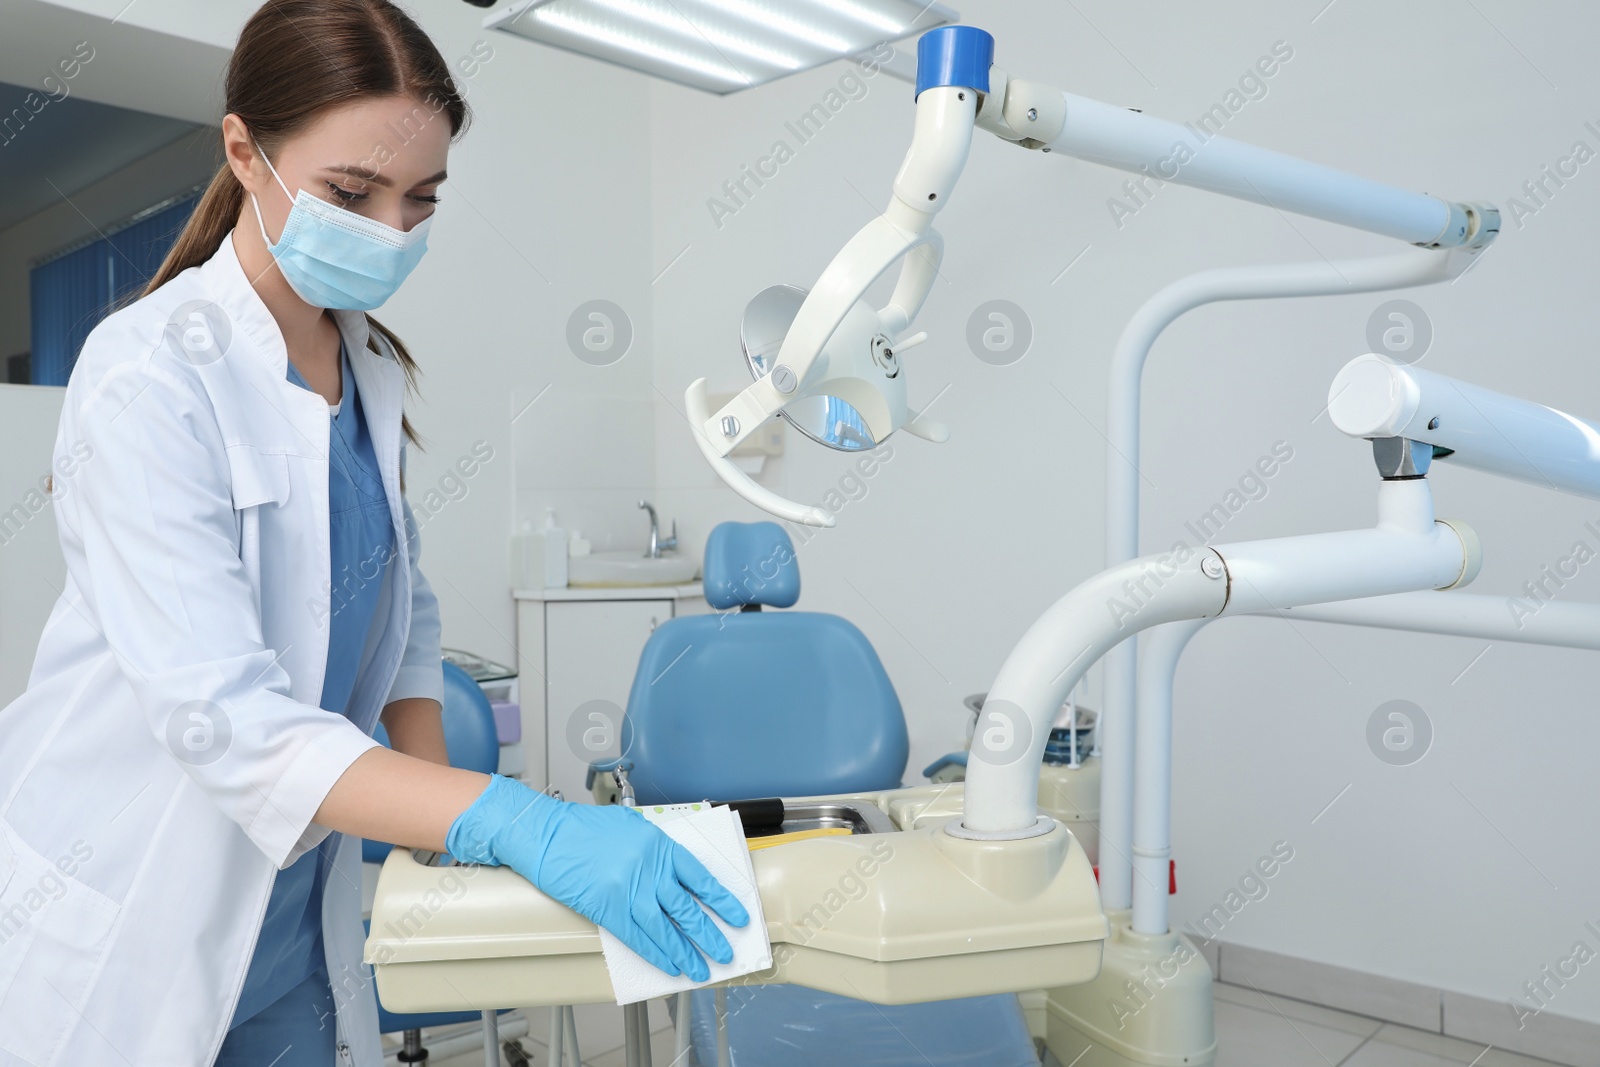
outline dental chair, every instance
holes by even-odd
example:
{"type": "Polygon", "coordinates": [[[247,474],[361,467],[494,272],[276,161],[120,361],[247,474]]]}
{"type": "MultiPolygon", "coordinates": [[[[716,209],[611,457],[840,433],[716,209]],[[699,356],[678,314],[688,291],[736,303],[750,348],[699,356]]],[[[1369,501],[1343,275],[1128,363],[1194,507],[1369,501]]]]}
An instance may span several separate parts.
{"type": "Polygon", "coordinates": [[[592,764],[589,779],[622,763],[640,804],[840,793],[899,787],[910,748],[900,703],[878,657],[861,631],[842,617],[820,613],[763,611],[794,606],[800,593],[799,569],[789,537],[775,522],[718,524],[708,539],[703,562],[705,597],[718,614],[677,617],[657,627],[643,650],[621,731],[623,758],[592,764]]]}
{"type": "MultiPolygon", "coordinates": [[[[444,673],[444,695],[441,718],[450,766],[493,774],[499,763],[499,745],[493,708],[480,687],[466,672],[446,659],[442,664],[444,673]]],[[[422,1029],[478,1022],[488,1013],[466,1011],[419,1013],[393,1013],[385,1009],[380,1000],[378,1004],[379,1030],[382,1034],[402,1033],[404,1044],[399,1063],[426,1063],[429,1054],[420,1041],[422,1029]]],[[[382,864],[393,846],[388,843],[364,839],[362,843],[363,862],[382,864]]],[[[374,738],[387,747],[391,747],[386,730],[380,723],[374,730],[374,738]]],[[[492,1062],[499,1063],[499,1049],[495,1048],[492,1062]]],[[[486,1039],[492,1028],[486,1027],[486,1039]]],[[[512,1009],[502,1009],[499,1015],[512,1009]]]]}
{"type": "MultiPolygon", "coordinates": [[[[870,643],[856,626],[836,615],[787,610],[799,600],[800,576],[792,542],[778,523],[718,524],[707,540],[702,571],[706,599],[718,614],[678,617],[658,626],[645,646],[624,717],[621,757],[591,764],[589,782],[621,769],[638,804],[826,795],[900,787],[910,751],[899,698],[870,643]]],[[[716,990],[694,992],[691,1030],[696,1059],[706,1067],[718,1063],[719,1024],[725,1024],[731,1062],[774,1067],[844,1061],[864,1067],[979,1065],[986,1067],[1036,1067],[1039,1061],[1017,1000],[1011,994],[887,1007],[794,985],[743,986],[715,1006],[716,990]]]]}

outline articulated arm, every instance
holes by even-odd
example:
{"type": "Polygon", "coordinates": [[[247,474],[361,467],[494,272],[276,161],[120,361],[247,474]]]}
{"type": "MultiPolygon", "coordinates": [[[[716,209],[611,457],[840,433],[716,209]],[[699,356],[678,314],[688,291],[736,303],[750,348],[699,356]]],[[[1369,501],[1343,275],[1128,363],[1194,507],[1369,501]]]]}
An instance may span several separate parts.
{"type": "Polygon", "coordinates": [[[1181,184],[1433,248],[1480,247],[1489,243],[1499,231],[1499,212],[1492,204],[1449,202],[1435,196],[1404,190],[1314,163],[1218,136],[1193,123],[1179,124],[1074,95],[1040,83],[1011,79],[997,68],[990,71],[991,89],[978,116],[977,125],[1021,146],[1059,153],[1142,175],[1159,182],[1181,184]]]}
{"type": "Polygon", "coordinates": [[[962,171],[970,146],[978,93],[968,88],[940,87],[918,97],[914,140],[894,185],[894,195],[887,210],[857,233],[825,270],[798,313],[770,370],[715,414],[707,414],[705,378],[696,380],[686,392],[686,412],[700,449],[720,476],[746,500],[780,517],[809,525],[832,526],[832,516],[824,510],[787,501],[755,483],[725,457],[739,442],[793,401],[814,397],[842,397],[857,410],[874,442],[901,428],[935,442],[947,439],[948,431],[906,407],[904,378],[897,351],[915,339],[902,337],[928,296],[942,255],[942,239],[931,226],[962,171]],[[866,290],[897,263],[904,263],[889,304],[875,312],[862,302],[866,290]]]}
{"type": "Polygon", "coordinates": [[[860,416],[870,440],[880,441],[899,428],[933,441],[946,440],[948,431],[906,407],[906,376],[898,354],[922,338],[906,336],[937,275],[943,241],[933,228],[934,217],[947,201],[966,162],[975,126],[1025,147],[1043,149],[1383,234],[1429,248],[1482,247],[1498,233],[1499,215],[1492,205],[1454,203],[1393,187],[1238,142],[1008,76],[992,65],[993,39],[981,30],[957,26],[932,31],[920,40],[915,132],[886,211],[864,227],[830,263],[797,314],[770,369],[720,410],[709,412],[704,378],[692,384],[685,395],[688,418],[702,453],[729,485],[753,504],[790,521],[826,526],[834,520],[826,511],[787,500],[753,482],[726,457],[745,437],[798,401],[832,396],[850,404],[860,416]],[[865,291],[898,263],[902,269],[888,305],[875,310],[862,303],[865,291]]]}
{"type": "Polygon", "coordinates": [[[1040,831],[1036,802],[1041,755],[1054,715],[1083,674],[1107,650],[1135,634],[1159,624],[1416,590],[1449,588],[1470,582],[1480,562],[1476,538],[1462,523],[1435,521],[1427,479],[1409,477],[1381,482],[1378,523],[1375,528],[1215,546],[1192,553],[1147,556],[1105,570],[1072,590],[1035,622],[1007,658],[988,693],[969,757],[964,818],[950,833],[997,839],[1029,836],[1040,831]]]}

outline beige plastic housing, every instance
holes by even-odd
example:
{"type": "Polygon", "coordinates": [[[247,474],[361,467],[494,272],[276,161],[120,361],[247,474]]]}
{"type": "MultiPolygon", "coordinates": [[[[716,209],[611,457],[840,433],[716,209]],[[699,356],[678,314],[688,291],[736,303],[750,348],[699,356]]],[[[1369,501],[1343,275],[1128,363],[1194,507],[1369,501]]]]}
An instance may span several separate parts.
{"type": "Polygon", "coordinates": [[[1213,977],[1200,949],[1185,935],[1170,932],[1159,935],[1140,934],[1131,929],[1131,911],[1121,910],[1108,915],[1113,931],[1106,943],[1102,972],[1093,982],[1048,990],[1046,1045],[1060,1063],[1086,1067],[1211,1067],[1216,1061],[1217,1046],[1213,1015],[1213,977]]]}
{"type": "MultiPolygon", "coordinates": [[[[774,956],[772,969],[723,983],[731,987],[789,982],[885,1005],[1062,986],[1092,980],[1100,969],[1102,943],[1109,933],[1089,860],[1069,831],[1058,823],[1048,834],[1021,840],[986,842],[954,838],[942,828],[960,813],[961,789],[944,786],[795,800],[795,804],[853,801],[875,805],[900,830],[801,840],[751,853],[774,956]]],[[[410,1012],[615,1002],[596,927],[507,868],[423,865],[408,849],[394,849],[384,864],[377,888],[364,960],[373,965],[380,999],[390,1011],[410,1012]]]]}
{"type": "MultiPolygon", "coordinates": [[[[1066,826],[1087,855],[1091,866],[1098,864],[1101,764],[1099,756],[1085,756],[1079,767],[1048,763],[1041,765],[1037,802],[1038,812],[1051,816],[1066,826]]],[[[962,815],[964,802],[964,781],[940,785],[928,785],[897,790],[887,796],[890,816],[897,826],[943,823],[962,815]]]]}
{"type": "Polygon", "coordinates": [[[1046,763],[1041,767],[1038,795],[1038,809],[1066,825],[1084,848],[1092,865],[1098,864],[1101,764],[1100,757],[1086,756],[1078,768],[1046,763]]]}

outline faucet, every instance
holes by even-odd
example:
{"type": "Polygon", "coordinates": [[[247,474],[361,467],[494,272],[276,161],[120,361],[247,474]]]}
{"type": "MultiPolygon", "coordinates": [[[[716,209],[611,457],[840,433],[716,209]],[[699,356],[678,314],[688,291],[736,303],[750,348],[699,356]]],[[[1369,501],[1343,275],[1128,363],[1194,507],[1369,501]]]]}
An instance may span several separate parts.
{"type": "Polygon", "coordinates": [[[648,511],[650,522],[650,535],[649,546],[644,558],[659,559],[663,551],[676,549],[678,545],[675,518],[672,523],[670,536],[664,540],[660,539],[657,514],[653,506],[648,501],[642,500],[637,504],[639,508],[648,511]]]}

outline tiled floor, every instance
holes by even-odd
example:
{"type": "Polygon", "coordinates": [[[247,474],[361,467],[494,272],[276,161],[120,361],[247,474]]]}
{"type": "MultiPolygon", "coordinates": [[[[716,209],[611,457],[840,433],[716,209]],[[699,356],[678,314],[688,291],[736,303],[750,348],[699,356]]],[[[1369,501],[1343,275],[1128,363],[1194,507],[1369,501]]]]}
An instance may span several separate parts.
{"type": "MultiPolygon", "coordinates": [[[[1470,1067],[1553,1067],[1548,1061],[1538,1060],[1281,997],[1265,995],[1251,989],[1219,983],[1213,988],[1218,1048],[1216,1067],[1470,1067]]],[[[1047,1057],[1045,1067],[1061,1067],[1052,1057],[1047,1057]]]]}
{"type": "MultiPolygon", "coordinates": [[[[1280,997],[1263,995],[1251,989],[1219,983],[1215,987],[1215,1015],[1218,1044],[1216,1067],[1553,1067],[1547,1062],[1280,997]]],[[[607,1004],[577,1007],[580,1046],[586,1067],[625,1067],[620,1010],[607,1004]]],[[[652,1051],[654,1067],[688,1067],[684,1064],[673,1065],[673,1034],[663,1003],[651,1003],[652,1051]]],[[[542,1011],[534,1013],[534,1033],[521,1042],[532,1055],[535,1067],[548,1067],[546,1015],[542,1011]]],[[[432,1062],[435,1067],[482,1067],[481,1051],[432,1062]]],[[[1063,1067],[1051,1056],[1047,1056],[1043,1067],[1063,1067]]]]}

